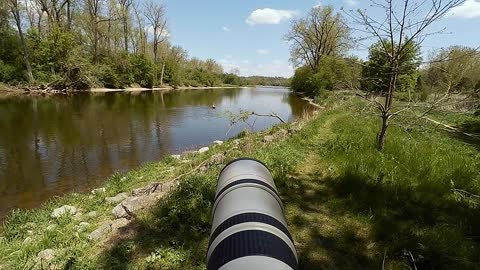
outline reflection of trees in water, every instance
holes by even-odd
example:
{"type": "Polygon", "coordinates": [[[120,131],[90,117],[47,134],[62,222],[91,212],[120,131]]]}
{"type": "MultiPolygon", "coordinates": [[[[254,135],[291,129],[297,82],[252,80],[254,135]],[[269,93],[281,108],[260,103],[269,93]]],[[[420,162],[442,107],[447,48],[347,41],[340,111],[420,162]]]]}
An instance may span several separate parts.
{"type": "MultiPolygon", "coordinates": [[[[115,171],[128,169],[146,161],[157,159],[163,154],[174,148],[170,127],[175,123],[184,120],[185,112],[181,107],[209,106],[220,103],[224,100],[236,100],[244,90],[224,89],[194,90],[163,92],[76,94],[72,96],[35,97],[16,97],[0,99],[0,196],[0,213],[4,208],[13,206],[32,207],[54,194],[58,194],[69,191],[73,188],[80,190],[98,185],[105,177],[115,171]]],[[[300,115],[303,110],[297,98],[288,97],[287,101],[291,106],[294,115],[300,115]]],[[[252,91],[252,98],[260,98],[259,92],[252,91]]],[[[271,93],[278,99],[278,93],[271,93]]],[[[263,91],[264,97],[270,94],[263,91]]]]}
{"type": "Polygon", "coordinates": [[[208,89],[204,90],[181,90],[168,92],[164,94],[165,106],[168,107],[174,107],[197,106],[210,106],[213,104],[218,104],[225,98],[233,99],[239,95],[240,91],[230,89],[226,90],[222,89],[208,89]]]}
{"type": "Polygon", "coordinates": [[[308,103],[303,100],[302,100],[292,93],[285,93],[282,100],[290,105],[291,110],[292,112],[292,116],[296,118],[302,116],[307,110],[307,112],[313,109],[308,103]]]}
{"type": "Polygon", "coordinates": [[[111,174],[114,170],[130,168],[152,158],[158,158],[158,153],[165,153],[169,146],[170,138],[167,127],[170,122],[182,116],[179,112],[172,113],[164,107],[161,93],[142,95],[117,94],[93,95],[77,95],[65,98],[59,97],[20,97],[0,100],[0,129],[8,132],[0,132],[0,147],[2,155],[0,166],[1,195],[10,195],[7,200],[1,202],[2,206],[20,205],[26,207],[32,207],[31,202],[42,201],[47,196],[75,187],[88,187],[96,184],[99,175],[103,176],[111,174]],[[16,194],[25,193],[33,190],[33,196],[24,203],[19,201],[20,197],[12,196],[16,194]],[[39,193],[34,191],[46,191],[39,193]]]}

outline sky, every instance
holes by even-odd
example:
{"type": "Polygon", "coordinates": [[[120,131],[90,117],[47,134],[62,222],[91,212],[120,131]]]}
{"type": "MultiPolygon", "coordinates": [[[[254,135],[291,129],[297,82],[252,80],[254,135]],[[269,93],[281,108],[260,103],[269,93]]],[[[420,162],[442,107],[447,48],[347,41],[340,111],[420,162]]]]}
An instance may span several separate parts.
{"type": "MultiPolygon", "coordinates": [[[[318,5],[331,5],[340,12],[342,7],[346,10],[366,9],[371,16],[381,16],[381,13],[370,6],[370,2],[366,0],[339,0],[335,1],[287,0],[162,0],[167,8],[168,27],[172,43],[186,49],[190,55],[202,59],[212,58],[222,64],[226,73],[237,67],[242,76],[256,75],[289,77],[293,75],[294,68],[289,61],[289,45],[283,40],[283,36],[288,32],[290,23],[294,19],[306,16],[311,8],[318,5]]],[[[436,49],[453,45],[463,45],[473,47],[480,47],[480,0],[467,0],[462,6],[458,7],[432,27],[431,31],[441,30],[445,33],[428,37],[423,44],[422,51],[424,57],[436,49]]],[[[365,59],[368,54],[366,47],[370,41],[366,41],[365,45],[352,49],[349,53],[365,59]]]]}

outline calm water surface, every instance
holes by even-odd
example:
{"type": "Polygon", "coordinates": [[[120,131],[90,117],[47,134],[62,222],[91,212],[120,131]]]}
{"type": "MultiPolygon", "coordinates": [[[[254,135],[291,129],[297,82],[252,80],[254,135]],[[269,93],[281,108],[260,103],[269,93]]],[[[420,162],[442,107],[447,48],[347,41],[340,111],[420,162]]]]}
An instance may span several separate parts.
{"type": "MultiPolygon", "coordinates": [[[[78,94],[68,96],[36,97],[23,96],[0,98],[0,220],[12,208],[33,208],[50,197],[74,191],[85,191],[100,186],[107,177],[117,171],[123,171],[134,168],[145,162],[158,160],[168,154],[177,153],[231,137],[246,127],[238,126],[226,134],[230,124],[226,111],[237,112],[241,109],[265,113],[276,112],[284,118],[291,120],[299,116],[308,108],[308,104],[282,88],[247,88],[238,89],[187,90],[166,92],[137,92],[78,94]],[[215,103],[216,111],[211,108],[215,103]]],[[[259,130],[264,129],[279,121],[263,117],[255,121],[254,129],[259,130]]]]}

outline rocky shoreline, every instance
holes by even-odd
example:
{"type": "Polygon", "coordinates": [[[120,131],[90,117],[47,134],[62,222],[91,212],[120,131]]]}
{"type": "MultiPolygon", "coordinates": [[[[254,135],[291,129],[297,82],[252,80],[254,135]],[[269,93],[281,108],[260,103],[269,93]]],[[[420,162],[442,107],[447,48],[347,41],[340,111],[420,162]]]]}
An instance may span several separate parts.
{"type": "Polygon", "coordinates": [[[148,88],[134,87],[111,89],[113,88],[92,88],[84,90],[77,90],[65,88],[63,89],[57,89],[50,87],[46,85],[41,85],[37,86],[6,86],[0,89],[0,95],[39,95],[43,96],[56,95],[66,95],[72,93],[98,93],[121,92],[135,92],[158,91],[187,90],[195,90],[218,89],[230,89],[247,88],[244,86],[216,86],[210,87],[206,86],[202,87],[173,86],[158,87],[152,88],[148,88]]]}

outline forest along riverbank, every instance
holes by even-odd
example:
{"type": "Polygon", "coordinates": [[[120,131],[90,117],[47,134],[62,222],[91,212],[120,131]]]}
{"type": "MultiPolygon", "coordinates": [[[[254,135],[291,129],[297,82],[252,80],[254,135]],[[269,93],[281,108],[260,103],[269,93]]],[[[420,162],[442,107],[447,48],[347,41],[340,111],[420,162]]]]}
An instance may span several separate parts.
{"type": "Polygon", "coordinates": [[[286,120],[294,120],[310,108],[307,102],[303,101],[284,88],[250,88],[161,91],[94,93],[77,93],[69,95],[37,96],[16,96],[0,99],[0,125],[2,129],[0,136],[0,216],[4,216],[12,208],[34,208],[51,197],[71,192],[81,192],[90,190],[103,184],[104,179],[116,172],[130,170],[144,163],[158,160],[167,155],[197,149],[218,140],[225,140],[237,134],[246,128],[261,131],[279,122],[275,118],[261,117],[253,124],[253,116],[248,124],[239,123],[230,130],[230,121],[231,113],[237,113],[241,110],[254,111],[258,113],[276,113],[286,120]]]}
{"type": "Polygon", "coordinates": [[[262,160],[271,171],[283,202],[288,225],[298,251],[301,269],[359,269],[372,269],[384,265],[384,269],[397,269],[411,264],[412,256],[418,269],[476,269],[480,245],[475,236],[480,234],[480,211],[477,198],[460,196],[451,187],[453,181],[457,188],[476,194],[480,193],[478,165],[480,161],[480,154],[476,146],[467,144],[427,121],[417,128],[408,131],[392,125],[384,153],[376,151],[374,136],[378,128],[378,119],[364,111],[366,103],[358,97],[341,95],[329,98],[321,104],[324,108],[320,113],[289,124],[280,125],[259,133],[246,133],[209,148],[206,152],[170,157],[129,172],[111,177],[102,188],[96,189],[89,194],[72,194],[50,202],[39,209],[15,212],[7,219],[0,234],[0,269],[15,269],[19,264],[27,268],[48,265],[54,269],[205,269],[205,257],[210,227],[210,216],[218,173],[226,163],[235,158],[246,156],[262,160]]]}

